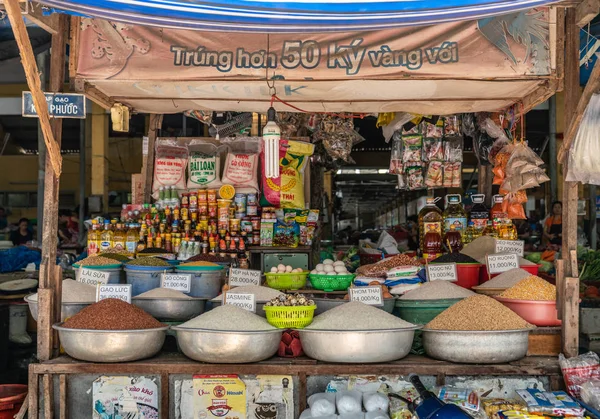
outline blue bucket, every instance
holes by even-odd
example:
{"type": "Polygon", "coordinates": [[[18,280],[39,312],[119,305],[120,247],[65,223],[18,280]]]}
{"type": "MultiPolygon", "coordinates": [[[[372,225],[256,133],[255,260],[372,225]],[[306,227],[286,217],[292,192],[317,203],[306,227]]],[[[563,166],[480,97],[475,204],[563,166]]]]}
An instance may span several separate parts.
{"type": "Polygon", "coordinates": [[[136,296],[156,288],[160,288],[161,276],[164,273],[172,273],[172,267],[132,266],[134,265],[125,267],[126,279],[126,283],[132,285],[132,297],[136,296]]]}
{"type": "Polygon", "coordinates": [[[186,269],[176,269],[176,273],[187,274],[191,274],[191,290],[188,295],[192,297],[212,299],[221,293],[221,288],[224,283],[223,281],[224,277],[224,273],[223,269],[217,270],[193,270],[189,267],[186,269]]]}

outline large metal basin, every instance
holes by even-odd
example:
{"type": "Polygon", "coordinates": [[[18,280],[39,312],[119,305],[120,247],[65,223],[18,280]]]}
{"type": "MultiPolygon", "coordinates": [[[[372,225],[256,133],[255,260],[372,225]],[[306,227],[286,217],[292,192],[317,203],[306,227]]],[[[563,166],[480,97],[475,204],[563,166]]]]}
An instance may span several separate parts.
{"type": "MultiPolygon", "coordinates": [[[[314,315],[316,316],[336,307],[348,302],[350,301],[345,299],[329,298],[325,298],[315,297],[317,298],[312,298],[317,306],[317,308],[314,315]]],[[[396,297],[392,298],[388,298],[384,299],[384,306],[376,306],[376,308],[382,309],[388,313],[392,313],[394,309],[396,301],[396,297]]]]}
{"type": "Polygon", "coordinates": [[[194,360],[209,363],[221,363],[226,364],[259,362],[272,357],[277,352],[283,331],[279,329],[266,331],[221,331],[176,327],[172,327],[176,331],[178,345],[185,355],[194,360]]]}
{"type": "Polygon", "coordinates": [[[504,363],[518,360],[526,356],[528,348],[528,341],[530,329],[525,329],[498,331],[456,331],[423,329],[422,334],[423,345],[427,355],[436,359],[458,363],[483,364],[504,363]]]}
{"type": "MultiPolygon", "coordinates": [[[[84,303],[79,302],[75,303],[71,303],[63,302],[61,305],[61,321],[65,322],[64,321],[69,318],[76,314],[84,308],[94,303],[95,301],[84,303]]],[[[38,319],[38,300],[30,300],[31,294],[23,299],[28,303],[30,311],[34,320],[37,321],[38,319]]]]}
{"type": "Polygon", "coordinates": [[[134,297],[131,302],[152,316],[159,320],[166,321],[187,321],[203,313],[205,309],[206,299],[179,299],[157,298],[136,298],[134,297]]]}
{"type": "Polygon", "coordinates": [[[153,356],[160,351],[164,342],[168,326],[150,329],[114,331],[108,330],[71,329],[62,327],[63,322],[52,326],[58,331],[61,344],[67,354],[73,358],[90,362],[127,362],[139,360],[153,356]]]}
{"type": "Polygon", "coordinates": [[[337,331],[302,329],[298,330],[305,354],[311,358],[325,362],[348,363],[372,363],[393,361],[405,357],[410,351],[413,341],[415,330],[421,329],[421,325],[409,328],[378,330],[352,331],[337,331]]]}

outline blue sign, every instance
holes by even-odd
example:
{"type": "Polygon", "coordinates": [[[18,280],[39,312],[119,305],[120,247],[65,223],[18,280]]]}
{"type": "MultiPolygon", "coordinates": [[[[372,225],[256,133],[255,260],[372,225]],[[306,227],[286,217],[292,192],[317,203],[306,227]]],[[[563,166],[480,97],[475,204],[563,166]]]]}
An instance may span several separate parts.
{"type": "Polygon", "coordinates": [[[305,32],[368,31],[405,26],[421,26],[453,21],[472,20],[525,10],[552,3],[554,0],[397,0],[337,0],[329,1],[307,0],[147,0],[143,1],[123,0],[44,0],[45,5],[69,13],[127,23],[163,27],[230,32],[293,33],[305,32]]]}
{"type": "MultiPolygon", "coordinates": [[[[82,94],[58,93],[45,93],[46,100],[48,105],[48,109],[50,117],[57,118],[69,118],[86,119],[86,97],[82,94]]],[[[25,91],[22,94],[22,116],[27,117],[38,117],[33,101],[31,92],[25,91]]]]}

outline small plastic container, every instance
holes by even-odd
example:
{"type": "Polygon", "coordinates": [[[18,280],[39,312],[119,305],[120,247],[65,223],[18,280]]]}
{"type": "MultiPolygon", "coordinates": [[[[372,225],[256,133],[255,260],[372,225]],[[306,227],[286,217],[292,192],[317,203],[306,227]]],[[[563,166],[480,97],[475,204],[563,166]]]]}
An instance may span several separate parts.
{"type": "Polygon", "coordinates": [[[457,271],[457,276],[458,280],[455,284],[465,288],[470,289],[475,286],[479,285],[480,277],[480,270],[483,265],[475,263],[471,264],[460,263],[456,265],[457,271]]]}
{"type": "Polygon", "coordinates": [[[28,388],[26,385],[12,384],[7,384],[5,385],[0,385],[0,419],[12,419],[19,411],[27,396],[28,388]]]}
{"type": "Polygon", "coordinates": [[[272,325],[278,328],[287,329],[298,329],[306,327],[312,323],[315,309],[316,309],[316,305],[311,306],[283,307],[271,306],[264,306],[263,309],[265,312],[267,321],[272,325]]]}
{"type": "Polygon", "coordinates": [[[271,288],[279,290],[297,290],[305,287],[307,281],[308,271],[305,271],[301,273],[265,273],[267,285],[271,288]]]}
{"type": "Polygon", "coordinates": [[[310,274],[310,280],[313,288],[329,292],[336,291],[340,291],[347,290],[350,286],[355,277],[355,274],[341,275],[310,274]]]}

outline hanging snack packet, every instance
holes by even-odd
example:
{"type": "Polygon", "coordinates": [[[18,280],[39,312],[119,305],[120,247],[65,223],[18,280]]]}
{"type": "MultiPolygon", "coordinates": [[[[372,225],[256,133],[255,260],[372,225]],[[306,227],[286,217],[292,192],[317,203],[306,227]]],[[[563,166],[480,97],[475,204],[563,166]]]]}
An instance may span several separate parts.
{"type": "Polygon", "coordinates": [[[280,193],[280,206],[283,208],[305,208],[304,183],[304,171],[310,160],[310,156],[314,153],[314,145],[306,142],[292,141],[288,141],[288,147],[284,157],[280,163],[281,172],[280,177],[281,192],[280,193]]]}
{"type": "Polygon", "coordinates": [[[222,142],[229,146],[229,151],[227,155],[222,178],[222,183],[231,185],[235,187],[236,192],[243,193],[252,193],[258,191],[258,165],[262,142],[262,138],[258,137],[243,137],[238,139],[230,138],[223,139],[222,142]]]}
{"type": "Polygon", "coordinates": [[[453,163],[452,182],[452,187],[458,188],[462,186],[462,164],[459,162],[455,162],[457,163],[453,163]]]}
{"type": "Polygon", "coordinates": [[[175,187],[179,192],[186,189],[185,175],[188,158],[188,150],[186,146],[178,143],[176,139],[158,139],[156,143],[153,182],[153,199],[159,199],[159,187],[175,187]]]}
{"type": "Polygon", "coordinates": [[[406,168],[406,176],[407,186],[409,190],[413,190],[423,188],[424,186],[423,167],[419,164],[414,164],[406,168]]]}
{"type": "Polygon", "coordinates": [[[390,174],[399,174],[403,173],[403,142],[401,137],[398,132],[395,132],[393,136],[391,155],[389,171],[390,174]]]}
{"type": "Polygon", "coordinates": [[[188,147],[189,152],[188,171],[188,176],[187,189],[201,189],[208,188],[212,189],[219,188],[222,184],[220,178],[220,155],[225,147],[218,147],[213,143],[203,140],[192,140],[188,147]]]}
{"type": "Polygon", "coordinates": [[[451,136],[449,137],[445,137],[444,142],[444,160],[450,162],[463,162],[463,138],[459,136],[451,136]]]}
{"type": "Polygon", "coordinates": [[[280,207],[281,181],[281,174],[282,170],[281,165],[281,161],[285,156],[288,145],[288,140],[279,140],[279,158],[280,176],[276,178],[266,178],[265,169],[264,149],[261,155],[261,175],[262,193],[260,205],[263,206],[269,206],[280,207]]]}
{"type": "Polygon", "coordinates": [[[444,121],[444,136],[460,136],[461,134],[460,123],[458,115],[453,115],[449,116],[443,117],[444,121]]]}
{"type": "Polygon", "coordinates": [[[442,169],[443,163],[439,161],[431,161],[428,166],[427,173],[425,181],[425,185],[430,188],[437,187],[443,187],[443,182],[442,169]]]}
{"type": "Polygon", "coordinates": [[[442,120],[437,120],[439,121],[435,124],[429,123],[424,123],[424,126],[423,135],[428,138],[435,138],[440,139],[443,137],[444,133],[444,129],[442,120]]]}
{"type": "Polygon", "coordinates": [[[454,164],[449,162],[447,162],[443,164],[443,184],[442,186],[446,188],[452,187],[454,176],[454,164]]]}
{"type": "Polygon", "coordinates": [[[424,138],[423,143],[423,161],[444,161],[443,143],[442,138],[424,138]]]}
{"type": "Polygon", "coordinates": [[[420,162],[422,158],[422,136],[418,135],[404,135],[402,139],[404,148],[403,157],[403,163],[416,162],[420,162]]]}

